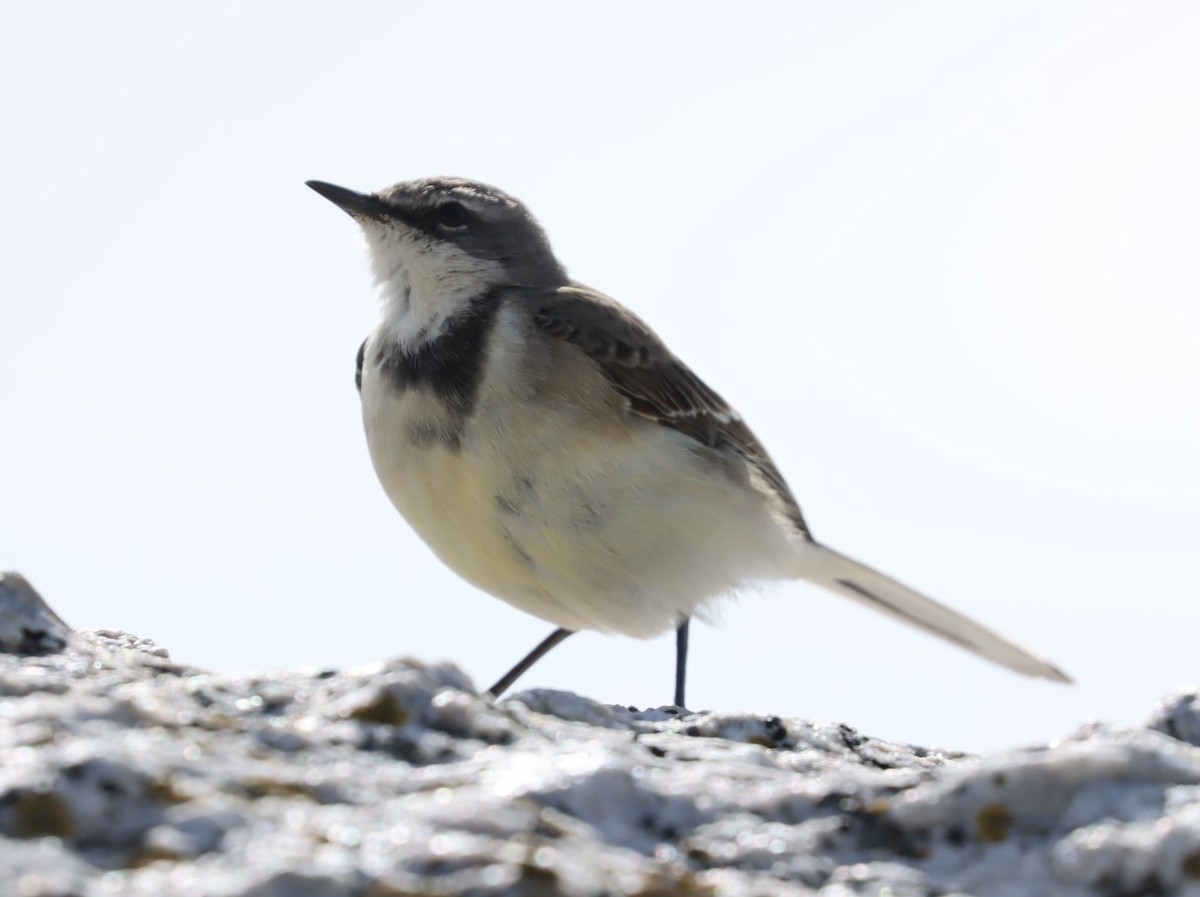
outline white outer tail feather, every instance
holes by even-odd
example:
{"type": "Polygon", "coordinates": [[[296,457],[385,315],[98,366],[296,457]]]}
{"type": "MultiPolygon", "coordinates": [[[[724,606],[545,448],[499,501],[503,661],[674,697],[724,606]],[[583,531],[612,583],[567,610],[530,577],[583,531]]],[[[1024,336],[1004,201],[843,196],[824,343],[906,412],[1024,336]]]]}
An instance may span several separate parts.
{"type": "Polygon", "coordinates": [[[926,597],[884,574],[821,545],[809,542],[801,552],[802,563],[795,575],[948,641],[1019,673],[1070,684],[1071,678],[1052,664],[1039,658],[962,614],[926,597]]]}

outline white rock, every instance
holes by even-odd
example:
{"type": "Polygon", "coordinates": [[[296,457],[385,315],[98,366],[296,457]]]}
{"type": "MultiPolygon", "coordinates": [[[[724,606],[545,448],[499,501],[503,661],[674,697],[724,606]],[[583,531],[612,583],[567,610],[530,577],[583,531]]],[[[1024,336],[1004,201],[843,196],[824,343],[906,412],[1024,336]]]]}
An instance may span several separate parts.
{"type": "Polygon", "coordinates": [[[546,895],[894,895],[968,894],[1015,897],[1200,893],[1200,713],[1195,689],[1167,699],[1144,728],[1087,727],[1056,743],[981,758],[873,740],[844,725],[731,713],[678,714],[672,707],[639,712],[553,691],[527,691],[499,704],[480,696],[457,668],[404,660],[350,670],[221,675],[175,665],[154,643],[118,632],[73,632],[10,574],[0,581],[0,849],[0,895],[319,897],[410,894],[546,895]]]}

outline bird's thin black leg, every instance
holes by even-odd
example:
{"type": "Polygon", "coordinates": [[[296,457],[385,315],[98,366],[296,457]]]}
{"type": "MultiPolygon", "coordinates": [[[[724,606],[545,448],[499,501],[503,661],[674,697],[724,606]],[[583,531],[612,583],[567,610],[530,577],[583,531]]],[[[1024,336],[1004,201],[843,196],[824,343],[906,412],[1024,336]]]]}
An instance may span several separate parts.
{"type": "Polygon", "coordinates": [[[498,697],[543,656],[559,643],[575,632],[564,628],[558,628],[542,641],[488,690],[488,693],[494,697],[498,697]]]}
{"type": "Polygon", "coordinates": [[[676,669],[674,702],[676,706],[683,708],[685,704],[686,671],[688,650],[689,626],[690,618],[684,617],[676,631],[676,669]]]}

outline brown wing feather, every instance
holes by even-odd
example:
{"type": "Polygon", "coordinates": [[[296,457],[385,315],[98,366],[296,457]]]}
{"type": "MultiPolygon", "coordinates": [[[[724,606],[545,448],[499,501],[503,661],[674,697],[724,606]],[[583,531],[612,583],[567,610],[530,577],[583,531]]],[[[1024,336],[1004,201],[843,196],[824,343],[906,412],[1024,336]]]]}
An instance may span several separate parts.
{"type": "Polygon", "coordinates": [[[628,400],[630,409],[643,417],[676,430],[711,448],[735,453],[755,467],[779,497],[791,522],[806,536],[811,537],[800,510],[785,481],[760,442],[727,402],[670,352],[649,326],[609,297],[581,286],[569,286],[538,296],[534,309],[534,322],[543,332],[574,344],[594,360],[613,387],[628,400]]]}

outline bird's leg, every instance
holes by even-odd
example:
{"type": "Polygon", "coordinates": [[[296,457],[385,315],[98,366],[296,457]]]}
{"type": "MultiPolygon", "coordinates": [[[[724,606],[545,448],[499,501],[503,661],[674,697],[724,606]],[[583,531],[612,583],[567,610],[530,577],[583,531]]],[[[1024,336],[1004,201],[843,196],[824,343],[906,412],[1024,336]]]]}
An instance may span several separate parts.
{"type": "Polygon", "coordinates": [[[674,704],[681,708],[685,707],[686,669],[687,663],[689,628],[690,618],[684,616],[676,631],[676,670],[674,704]]]}
{"type": "Polygon", "coordinates": [[[544,655],[575,631],[562,628],[558,628],[543,640],[489,689],[488,693],[494,697],[498,697],[506,690],[544,655]]]}

